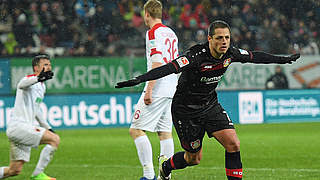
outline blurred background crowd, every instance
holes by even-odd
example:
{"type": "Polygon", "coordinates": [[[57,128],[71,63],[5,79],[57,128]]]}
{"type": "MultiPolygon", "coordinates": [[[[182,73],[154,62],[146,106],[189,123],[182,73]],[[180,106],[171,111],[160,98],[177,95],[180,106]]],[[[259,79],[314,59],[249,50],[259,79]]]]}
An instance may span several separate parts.
{"type": "MultiPolygon", "coordinates": [[[[145,34],[147,29],[143,20],[143,5],[145,0],[28,0],[21,1],[17,0],[0,0],[1,17],[0,22],[0,56],[29,56],[40,53],[47,53],[53,56],[125,56],[132,55],[143,56],[145,52],[145,34]]],[[[232,27],[232,38],[235,46],[249,50],[261,50],[276,54],[287,54],[299,51],[303,54],[319,54],[320,37],[320,0],[314,0],[205,0],[164,0],[163,5],[163,23],[175,30],[179,39],[179,48],[181,52],[196,43],[205,42],[207,34],[206,30],[211,21],[218,19],[226,20],[232,27]]]]}

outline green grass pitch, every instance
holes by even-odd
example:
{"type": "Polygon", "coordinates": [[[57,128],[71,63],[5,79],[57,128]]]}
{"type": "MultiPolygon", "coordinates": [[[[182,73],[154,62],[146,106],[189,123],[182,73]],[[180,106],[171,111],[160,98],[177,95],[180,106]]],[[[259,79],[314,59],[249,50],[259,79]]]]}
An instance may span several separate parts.
{"type": "MultiPolygon", "coordinates": [[[[236,129],[241,143],[241,150],[244,172],[243,179],[252,180],[320,180],[320,123],[292,123],[290,124],[271,124],[249,125],[236,125],[236,129]]],[[[53,160],[46,169],[47,174],[57,178],[57,180],[138,180],[142,174],[142,169],[138,160],[134,143],[128,133],[128,128],[111,128],[107,129],[58,130],[57,131],[61,138],[60,149],[56,152],[53,160]]],[[[187,168],[183,170],[177,170],[173,172],[173,180],[225,180],[224,155],[224,149],[215,140],[205,137],[203,148],[203,158],[200,165],[187,168]]],[[[41,148],[33,150],[30,163],[25,164],[22,174],[11,179],[18,180],[24,180],[28,179],[36,164],[41,148]]],[[[0,132],[0,167],[9,164],[9,144],[4,132],[0,132]]],[[[157,174],[157,156],[159,152],[159,141],[154,133],[149,135],[153,148],[155,169],[157,174]]],[[[175,152],[182,150],[177,137],[174,132],[175,152]]]]}

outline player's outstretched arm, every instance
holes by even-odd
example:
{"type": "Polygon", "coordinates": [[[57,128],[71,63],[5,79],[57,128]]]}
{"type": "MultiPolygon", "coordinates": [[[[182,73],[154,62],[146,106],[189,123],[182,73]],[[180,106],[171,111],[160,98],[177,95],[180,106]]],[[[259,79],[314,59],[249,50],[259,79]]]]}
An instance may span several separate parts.
{"type": "Polygon", "coordinates": [[[270,64],[268,63],[284,64],[288,63],[290,64],[300,58],[300,54],[299,53],[286,56],[280,55],[275,55],[260,51],[248,51],[240,49],[234,47],[230,47],[230,49],[231,53],[234,58],[234,61],[236,61],[244,63],[248,62],[253,63],[270,64]]]}
{"type": "Polygon", "coordinates": [[[176,69],[172,63],[169,63],[167,64],[151,70],[146,73],[132,79],[127,81],[118,82],[115,88],[119,88],[128,87],[134,86],[146,81],[158,79],[173,73],[176,73],[176,69]]]}
{"type": "Polygon", "coordinates": [[[300,58],[300,54],[294,54],[285,56],[281,55],[274,55],[263,52],[258,51],[254,51],[252,52],[253,56],[253,63],[262,63],[266,64],[270,63],[285,64],[291,64],[295,61],[300,58]]]}

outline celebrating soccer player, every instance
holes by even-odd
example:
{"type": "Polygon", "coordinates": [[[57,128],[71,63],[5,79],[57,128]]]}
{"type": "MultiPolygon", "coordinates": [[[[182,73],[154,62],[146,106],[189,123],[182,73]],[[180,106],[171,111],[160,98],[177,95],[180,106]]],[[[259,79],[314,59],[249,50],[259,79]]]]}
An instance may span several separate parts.
{"type": "Polygon", "coordinates": [[[160,174],[162,180],[168,180],[172,170],[187,168],[185,167],[199,164],[202,157],[202,143],[205,131],[209,137],[214,137],[225,149],[225,161],[226,175],[229,180],[241,180],[243,175],[242,170],[242,164],[240,156],[240,142],[237,136],[235,129],[231,120],[224,109],[219,103],[217,97],[216,88],[223,75],[231,63],[235,62],[246,63],[261,63],[265,64],[272,63],[276,63],[280,64],[291,63],[299,58],[301,54],[297,54],[286,56],[279,56],[257,51],[249,51],[230,46],[231,33],[229,25],[225,21],[217,20],[210,24],[207,37],[208,43],[196,45],[187,50],[184,55],[163,66],[159,67],[133,79],[126,81],[117,83],[116,88],[133,86],[143,82],[160,78],[173,73],[181,73],[173,100],[171,109],[174,125],[182,147],[185,151],[175,153],[172,157],[162,163],[160,174]]]}

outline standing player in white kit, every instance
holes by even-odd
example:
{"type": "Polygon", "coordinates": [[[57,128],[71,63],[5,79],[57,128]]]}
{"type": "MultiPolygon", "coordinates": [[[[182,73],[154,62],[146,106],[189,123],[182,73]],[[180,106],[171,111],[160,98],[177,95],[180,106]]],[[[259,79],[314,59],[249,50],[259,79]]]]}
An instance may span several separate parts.
{"type": "MultiPolygon", "coordinates": [[[[139,180],[155,180],[156,178],[153,165],[152,151],[152,147],[145,131],[153,132],[157,132],[160,142],[160,157],[166,156],[167,157],[171,157],[174,152],[174,145],[171,132],[172,130],[171,104],[174,93],[175,92],[178,78],[176,74],[173,74],[160,79],[147,82],[136,107],[131,126],[129,132],[135,143],[139,159],[143,167],[143,177],[139,180]]],[[[146,25],[150,28],[146,34],[146,47],[147,71],[165,64],[178,57],[178,39],[174,32],[168,27],[162,24],[162,4],[157,0],[148,0],[144,6],[144,20],[146,25]]]]}
{"type": "Polygon", "coordinates": [[[59,136],[52,130],[50,126],[44,118],[39,104],[42,102],[46,88],[44,81],[52,79],[53,73],[51,70],[51,65],[49,56],[45,55],[38,55],[33,58],[32,63],[34,74],[22,78],[18,84],[17,89],[15,102],[10,121],[7,124],[7,130],[6,132],[10,142],[10,163],[9,167],[0,167],[0,180],[12,176],[19,175],[22,170],[24,163],[30,160],[31,147],[37,148],[41,144],[46,144],[46,146],[42,149],[38,163],[31,177],[32,180],[56,180],[48,176],[43,172],[45,168],[51,160],[54,153],[58,147],[60,140],[59,136]],[[40,126],[35,125],[36,120],[40,126]]]}

